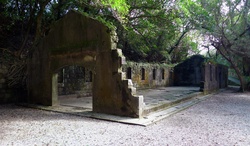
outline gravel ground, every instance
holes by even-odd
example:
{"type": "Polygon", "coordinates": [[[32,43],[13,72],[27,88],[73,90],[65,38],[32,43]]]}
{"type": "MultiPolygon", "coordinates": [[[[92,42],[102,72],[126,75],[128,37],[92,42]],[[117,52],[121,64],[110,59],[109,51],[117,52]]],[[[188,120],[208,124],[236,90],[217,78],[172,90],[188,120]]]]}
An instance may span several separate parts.
{"type": "Polygon", "coordinates": [[[92,119],[65,114],[20,107],[13,105],[0,105],[0,145],[23,145],[27,146],[40,145],[95,145],[112,145],[116,146],[121,145],[158,145],[170,145],[174,146],[179,145],[192,146],[213,145],[211,146],[222,145],[228,146],[239,145],[245,146],[250,145],[250,93],[236,93],[231,89],[213,96],[193,106],[186,110],[173,115],[165,119],[147,127],[123,124],[92,119]]]}

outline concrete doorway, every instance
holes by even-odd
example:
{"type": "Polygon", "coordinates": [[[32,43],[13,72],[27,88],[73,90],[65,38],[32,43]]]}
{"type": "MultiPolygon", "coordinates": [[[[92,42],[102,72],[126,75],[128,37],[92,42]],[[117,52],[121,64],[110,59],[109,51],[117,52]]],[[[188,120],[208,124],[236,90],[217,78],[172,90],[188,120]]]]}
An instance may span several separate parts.
{"type": "Polygon", "coordinates": [[[87,67],[75,65],[70,65],[72,66],[66,66],[60,69],[57,73],[57,80],[58,95],[57,99],[60,106],[66,106],[80,109],[79,108],[87,110],[92,111],[93,107],[93,101],[92,97],[93,91],[92,92],[93,82],[93,71],[87,67]]]}

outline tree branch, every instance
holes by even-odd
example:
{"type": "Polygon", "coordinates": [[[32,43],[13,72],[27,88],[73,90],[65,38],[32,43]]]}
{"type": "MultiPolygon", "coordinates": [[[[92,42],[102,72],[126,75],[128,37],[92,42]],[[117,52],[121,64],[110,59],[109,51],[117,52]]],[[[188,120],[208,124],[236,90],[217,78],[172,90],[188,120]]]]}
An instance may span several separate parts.
{"type": "Polygon", "coordinates": [[[174,49],[176,49],[179,45],[181,41],[185,36],[185,35],[188,31],[187,29],[185,32],[184,30],[182,34],[177,41],[174,46],[172,46],[168,52],[170,55],[172,53],[174,49]]]}

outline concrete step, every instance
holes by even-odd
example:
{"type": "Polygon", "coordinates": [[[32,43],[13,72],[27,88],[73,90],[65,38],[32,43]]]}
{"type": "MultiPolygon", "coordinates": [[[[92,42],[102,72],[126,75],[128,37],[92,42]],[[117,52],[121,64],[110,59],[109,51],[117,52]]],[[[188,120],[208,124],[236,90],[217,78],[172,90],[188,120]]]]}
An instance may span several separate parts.
{"type": "Polygon", "coordinates": [[[172,108],[171,107],[184,102],[188,102],[187,101],[199,96],[201,96],[204,94],[201,92],[195,92],[187,95],[183,95],[183,96],[172,101],[165,102],[161,102],[161,103],[151,106],[146,106],[143,112],[143,116],[147,116],[155,112],[157,112],[168,109],[168,108],[172,108]]]}
{"type": "Polygon", "coordinates": [[[201,95],[196,96],[176,104],[168,107],[159,111],[153,112],[151,113],[142,120],[144,122],[137,122],[141,124],[138,125],[147,126],[163,119],[169,116],[179,112],[188,108],[206,99],[212,95],[214,94],[211,94],[205,95],[201,94],[201,95]]]}

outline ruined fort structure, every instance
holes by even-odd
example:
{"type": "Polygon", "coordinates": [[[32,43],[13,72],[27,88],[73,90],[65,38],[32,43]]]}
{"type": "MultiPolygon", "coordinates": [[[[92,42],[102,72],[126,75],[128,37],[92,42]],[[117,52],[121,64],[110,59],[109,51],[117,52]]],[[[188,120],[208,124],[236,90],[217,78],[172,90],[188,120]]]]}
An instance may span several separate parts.
{"type": "MultiPolygon", "coordinates": [[[[74,11],[70,11],[61,19],[52,24],[51,28],[47,36],[40,41],[32,53],[28,65],[28,95],[21,101],[31,104],[50,106],[55,106],[59,105],[58,95],[63,94],[73,94],[78,89],[80,96],[92,96],[92,108],[93,112],[105,113],[110,114],[124,116],[134,117],[138,118],[143,117],[143,112],[145,105],[142,95],[136,95],[136,89],[153,88],[171,86],[198,86],[206,94],[227,86],[227,67],[209,62],[203,57],[198,55],[191,57],[173,68],[165,64],[156,64],[132,62],[127,62],[120,49],[116,48],[117,36],[108,27],[96,20],[85,16],[78,12],[74,11]]],[[[8,99],[12,99],[17,102],[16,97],[12,96],[7,92],[5,76],[4,75],[7,71],[6,67],[0,65],[0,90],[2,95],[0,101],[13,101],[8,99]]]]}
{"type": "Polygon", "coordinates": [[[94,79],[92,93],[93,91],[93,111],[124,116],[140,117],[143,109],[143,96],[137,96],[133,86],[129,84],[129,81],[124,78],[121,67],[125,63],[125,59],[120,50],[116,49],[116,47],[113,43],[112,37],[110,29],[98,21],[87,17],[75,11],[71,11],[60,20],[53,24],[49,33],[45,38],[41,40],[31,57],[29,67],[29,82],[28,103],[53,106],[58,104],[58,71],[65,66],[76,65],[84,66],[88,68],[92,71],[94,79]]]}

